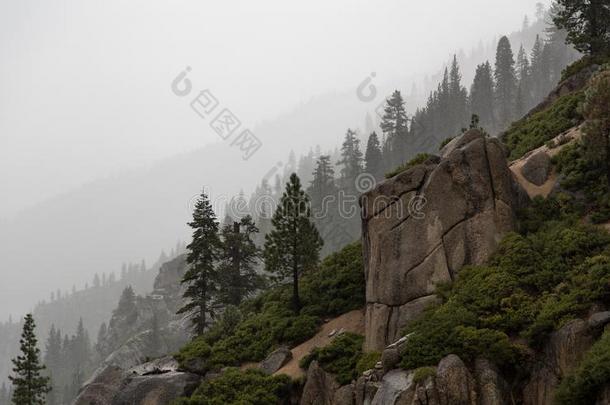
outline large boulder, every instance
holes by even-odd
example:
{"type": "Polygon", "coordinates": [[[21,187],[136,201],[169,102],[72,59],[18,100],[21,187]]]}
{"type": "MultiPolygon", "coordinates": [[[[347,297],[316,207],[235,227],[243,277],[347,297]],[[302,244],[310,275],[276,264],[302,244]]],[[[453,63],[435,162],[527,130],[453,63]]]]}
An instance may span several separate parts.
{"type": "Polygon", "coordinates": [[[273,352],[268,355],[267,358],[262,361],[259,366],[259,369],[268,375],[274,374],[277,371],[290,361],[292,358],[292,353],[289,349],[285,348],[279,348],[273,352]]]}
{"type": "Polygon", "coordinates": [[[477,130],[472,130],[453,140],[443,149],[441,161],[431,159],[424,164],[416,166],[382,183],[361,197],[366,285],[366,338],[365,345],[367,350],[381,350],[398,337],[403,328],[422,313],[424,309],[436,301],[435,291],[438,283],[452,281],[463,265],[480,264],[489,258],[504,234],[515,229],[515,212],[527,198],[508,168],[505,149],[497,139],[489,138],[477,130]]]}
{"type": "Polygon", "coordinates": [[[316,361],[312,361],[308,369],[305,383],[300,401],[300,405],[334,405],[333,402],[335,396],[335,392],[339,389],[339,385],[331,374],[326,373],[319,365],[316,361]]]}
{"type": "Polygon", "coordinates": [[[543,151],[538,151],[527,158],[521,169],[521,173],[524,178],[531,183],[537,186],[542,186],[548,179],[552,169],[551,159],[547,153],[543,151]]]}
{"type": "Polygon", "coordinates": [[[85,386],[74,401],[72,405],[164,405],[170,403],[175,399],[181,396],[187,396],[191,394],[201,381],[201,376],[191,373],[179,372],[177,363],[172,357],[166,357],[136,366],[126,370],[116,366],[110,365],[99,372],[96,377],[85,386]]]}

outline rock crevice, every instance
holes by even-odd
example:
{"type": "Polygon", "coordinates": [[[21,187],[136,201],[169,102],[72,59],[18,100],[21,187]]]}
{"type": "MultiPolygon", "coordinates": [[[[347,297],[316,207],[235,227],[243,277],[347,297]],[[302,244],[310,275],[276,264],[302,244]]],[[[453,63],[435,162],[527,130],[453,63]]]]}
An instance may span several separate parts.
{"type": "Polygon", "coordinates": [[[396,339],[403,328],[435,300],[434,293],[438,283],[451,282],[463,265],[480,264],[488,259],[503,235],[515,229],[515,212],[527,198],[509,170],[504,148],[497,139],[489,138],[477,130],[471,130],[449,143],[441,152],[441,158],[430,159],[426,163],[414,167],[382,183],[361,197],[367,305],[366,350],[380,350],[396,339]]]}

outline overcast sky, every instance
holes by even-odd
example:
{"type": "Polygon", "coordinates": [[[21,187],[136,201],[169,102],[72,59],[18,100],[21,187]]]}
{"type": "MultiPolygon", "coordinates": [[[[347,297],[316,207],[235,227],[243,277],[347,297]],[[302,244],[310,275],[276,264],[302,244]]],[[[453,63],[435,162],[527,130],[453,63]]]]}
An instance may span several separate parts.
{"type": "Polygon", "coordinates": [[[536,0],[428,0],[424,1],[390,0],[309,0],[305,1],[267,0],[182,1],[120,0],[90,1],[0,0],[0,219],[12,217],[19,209],[96,178],[116,174],[218,140],[194,119],[188,105],[171,93],[170,82],[186,66],[192,66],[191,77],[196,88],[208,88],[248,126],[271,118],[318,94],[355,87],[373,70],[380,81],[438,69],[450,53],[462,48],[468,50],[480,41],[518,29],[526,13],[533,16],[536,0]]]}

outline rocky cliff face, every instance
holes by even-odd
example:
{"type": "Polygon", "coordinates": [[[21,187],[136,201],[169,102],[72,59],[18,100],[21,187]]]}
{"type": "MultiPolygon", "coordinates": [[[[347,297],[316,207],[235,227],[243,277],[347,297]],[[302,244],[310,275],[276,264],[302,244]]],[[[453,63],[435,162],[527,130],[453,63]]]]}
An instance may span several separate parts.
{"type": "MultiPolygon", "coordinates": [[[[531,374],[523,386],[510,386],[491,359],[477,358],[474,364],[466,365],[457,355],[449,355],[442,359],[436,367],[429,367],[426,373],[416,370],[397,369],[391,353],[409,344],[409,337],[403,337],[383,351],[382,361],[373,369],[367,371],[355,381],[342,387],[337,384],[333,376],[321,369],[316,362],[312,362],[307,373],[307,378],[300,405],[322,404],[327,405],[508,405],[517,403],[527,405],[552,405],[554,401],[554,392],[560,382],[579,362],[601,332],[610,322],[610,311],[595,312],[586,319],[571,321],[550,336],[544,350],[534,356],[534,366],[531,374]]],[[[610,382],[599,394],[594,405],[610,405],[610,382]]]]}
{"type": "Polygon", "coordinates": [[[441,158],[432,158],[423,164],[414,167],[381,184],[361,197],[366,283],[366,350],[381,350],[399,338],[401,330],[435,300],[436,284],[443,282],[450,282],[464,265],[482,263],[487,260],[504,234],[515,229],[515,210],[528,199],[509,170],[503,147],[497,139],[488,138],[476,130],[472,130],[450,142],[442,151],[441,158]]]}
{"type": "Polygon", "coordinates": [[[139,401],[147,397],[147,386],[160,398],[157,402],[141,402],[148,404],[163,404],[170,403],[162,398],[174,398],[183,394],[190,389],[192,381],[196,376],[176,371],[177,365],[168,359],[140,365],[148,359],[175,352],[189,340],[190,323],[181,316],[175,315],[182,302],[182,293],[180,282],[186,268],[184,255],[162,265],[154,283],[154,292],[146,297],[137,297],[134,312],[127,314],[115,313],[110,321],[107,333],[97,344],[97,348],[104,357],[100,365],[83,387],[81,392],[75,401],[74,405],[107,404],[140,404],[134,398],[126,402],[120,398],[136,393],[139,401]],[[153,317],[158,327],[156,340],[153,344],[153,317]]]}

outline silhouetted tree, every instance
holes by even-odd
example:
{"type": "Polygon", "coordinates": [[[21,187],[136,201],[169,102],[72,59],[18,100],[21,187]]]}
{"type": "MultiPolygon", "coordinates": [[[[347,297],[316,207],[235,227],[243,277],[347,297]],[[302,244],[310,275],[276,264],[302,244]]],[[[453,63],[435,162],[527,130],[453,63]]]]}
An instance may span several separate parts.
{"type": "Polygon", "coordinates": [[[181,282],[187,286],[183,297],[190,301],[177,312],[180,314],[185,313],[190,315],[196,331],[201,336],[209,323],[208,314],[213,318],[215,313],[215,302],[218,292],[218,276],[215,267],[215,263],[219,256],[219,251],[221,243],[218,235],[219,225],[207,195],[203,191],[196,203],[192,221],[187,224],[193,229],[193,240],[187,247],[188,251],[187,262],[190,265],[181,282]]]}
{"type": "Polygon", "coordinates": [[[514,114],[515,99],[517,87],[515,68],[515,63],[510,43],[506,35],[499,40],[497,49],[495,66],[496,98],[498,112],[498,116],[500,127],[503,128],[514,119],[514,114]]]}
{"type": "Polygon", "coordinates": [[[40,373],[45,370],[45,366],[40,363],[40,351],[37,346],[37,339],[35,333],[35,323],[31,314],[27,314],[24,320],[24,324],[20,342],[20,348],[21,354],[16,358],[12,360],[14,366],[13,373],[9,378],[13,385],[14,389],[12,400],[15,405],[45,405],[45,395],[50,391],[50,379],[40,373]]]}
{"type": "Polygon", "coordinates": [[[380,142],[376,133],[372,132],[369,137],[367,143],[365,154],[365,167],[364,171],[374,176],[378,180],[383,177],[383,160],[380,142]]]}
{"type": "Polygon", "coordinates": [[[319,260],[319,252],[322,246],[323,242],[315,226],[310,219],[310,212],[308,197],[302,189],[300,181],[297,175],[293,173],[282,197],[272,220],[273,230],[267,235],[264,252],[266,270],[277,275],[277,279],[282,281],[288,278],[292,278],[293,291],[292,296],[292,307],[297,314],[301,307],[299,292],[299,277],[303,272],[315,266],[319,260]]]}
{"type": "Polygon", "coordinates": [[[254,235],[260,232],[248,214],[238,222],[225,225],[221,232],[221,251],[219,256],[220,262],[218,266],[219,280],[219,300],[222,304],[237,306],[260,286],[260,278],[256,272],[256,266],[260,253],[253,240],[254,235]]]}

